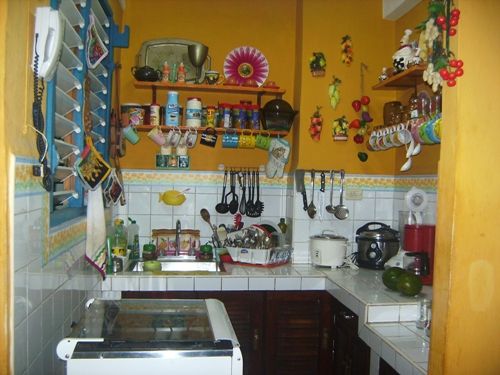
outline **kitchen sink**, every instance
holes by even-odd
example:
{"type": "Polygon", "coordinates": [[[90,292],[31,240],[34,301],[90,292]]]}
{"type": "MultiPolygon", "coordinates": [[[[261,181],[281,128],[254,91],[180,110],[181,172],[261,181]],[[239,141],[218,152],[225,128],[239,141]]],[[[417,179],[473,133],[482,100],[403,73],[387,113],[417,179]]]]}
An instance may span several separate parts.
{"type": "MultiPolygon", "coordinates": [[[[221,264],[213,260],[200,260],[193,257],[181,256],[177,257],[173,256],[171,257],[166,257],[158,258],[157,260],[161,265],[161,272],[203,272],[203,273],[223,271],[221,264]]],[[[144,260],[138,260],[136,261],[132,261],[127,268],[127,271],[132,272],[138,272],[149,271],[148,269],[144,269],[144,260]]],[[[159,272],[160,270],[155,270],[154,271],[159,272]]]]}

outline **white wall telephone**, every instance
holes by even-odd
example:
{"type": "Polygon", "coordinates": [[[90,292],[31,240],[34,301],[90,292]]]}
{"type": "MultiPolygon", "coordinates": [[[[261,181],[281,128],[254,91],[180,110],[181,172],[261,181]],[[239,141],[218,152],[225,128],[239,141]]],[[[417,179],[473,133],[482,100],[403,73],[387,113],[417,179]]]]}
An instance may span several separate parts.
{"type": "Polygon", "coordinates": [[[64,33],[64,28],[63,19],[58,10],[51,9],[50,7],[38,7],[36,10],[36,16],[33,47],[33,54],[32,67],[34,71],[37,70],[38,77],[42,77],[47,80],[51,80],[55,72],[60,55],[64,33]]]}

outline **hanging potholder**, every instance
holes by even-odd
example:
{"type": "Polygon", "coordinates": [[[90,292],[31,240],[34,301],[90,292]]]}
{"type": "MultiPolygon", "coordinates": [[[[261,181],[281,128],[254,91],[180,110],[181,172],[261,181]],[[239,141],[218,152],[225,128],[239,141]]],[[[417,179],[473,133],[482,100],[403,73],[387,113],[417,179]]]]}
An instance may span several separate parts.
{"type": "Polygon", "coordinates": [[[80,178],[87,189],[94,190],[104,181],[111,172],[111,168],[94,146],[90,136],[86,136],[86,145],[79,159],[75,163],[75,168],[80,178]]]}
{"type": "Polygon", "coordinates": [[[104,191],[104,195],[108,206],[112,204],[116,205],[120,199],[123,192],[123,187],[119,180],[115,169],[113,168],[109,176],[107,185],[104,191]]]}
{"type": "Polygon", "coordinates": [[[90,69],[95,69],[100,62],[107,56],[108,50],[99,35],[97,29],[95,25],[95,17],[91,14],[89,18],[89,23],[86,50],[87,63],[90,69]]]}

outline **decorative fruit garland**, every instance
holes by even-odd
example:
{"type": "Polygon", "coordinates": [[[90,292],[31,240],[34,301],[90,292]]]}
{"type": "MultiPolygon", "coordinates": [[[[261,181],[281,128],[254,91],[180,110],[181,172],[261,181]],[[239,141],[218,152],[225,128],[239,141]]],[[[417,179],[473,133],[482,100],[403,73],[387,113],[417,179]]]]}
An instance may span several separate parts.
{"type": "Polygon", "coordinates": [[[352,40],[350,36],[346,35],[342,37],[341,42],[341,62],[346,65],[350,66],[353,60],[353,55],[352,40]]]}
{"type": "Polygon", "coordinates": [[[427,47],[432,52],[427,56],[428,66],[423,75],[424,81],[431,85],[434,92],[436,92],[445,80],[448,87],[454,87],[457,83],[456,79],[464,75],[463,64],[462,60],[456,58],[455,54],[450,49],[449,45],[450,38],[457,34],[456,26],[458,25],[460,17],[460,10],[453,7],[453,0],[430,0],[428,8],[429,17],[416,27],[423,33],[422,42],[427,42],[419,48],[427,47]]]}
{"type": "Polygon", "coordinates": [[[321,107],[317,105],[316,109],[311,118],[310,124],[309,131],[310,134],[312,139],[317,142],[320,141],[321,132],[322,128],[323,120],[322,116],[320,112],[321,107]]]}

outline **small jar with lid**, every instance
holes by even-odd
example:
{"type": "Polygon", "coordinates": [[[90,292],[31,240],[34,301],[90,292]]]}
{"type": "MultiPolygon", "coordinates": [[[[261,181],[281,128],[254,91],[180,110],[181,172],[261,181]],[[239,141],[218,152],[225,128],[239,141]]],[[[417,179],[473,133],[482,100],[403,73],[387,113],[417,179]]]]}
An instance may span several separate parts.
{"type": "Polygon", "coordinates": [[[241,105],[234,105],[232,108],[231,117],[232,115],[232,128],[237,128],[237,129],[241,128],[241,121],[240,114],[243,108],[241,105]]]}

